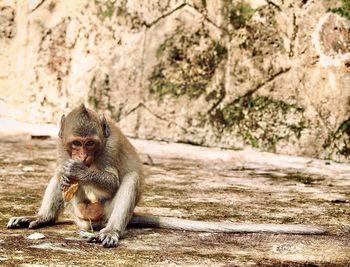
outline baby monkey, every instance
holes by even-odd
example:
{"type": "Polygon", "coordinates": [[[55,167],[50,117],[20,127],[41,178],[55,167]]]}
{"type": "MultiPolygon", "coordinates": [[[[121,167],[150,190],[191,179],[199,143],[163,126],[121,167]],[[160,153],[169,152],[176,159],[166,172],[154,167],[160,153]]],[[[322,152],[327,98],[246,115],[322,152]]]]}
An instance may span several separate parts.
{"type": "Polygon", "coordinates": [[[77,225],[84,230],[99,230],[87,242],[101,243],[105,247],[115,247],[128,224],[140,227],[157,227],[173,229],[196,231],[213,232],[250,233],[254,232],[292,234],[321,234],[326,231],[321,227],[305,225],[253,224],[222,223],[184,220],[175,218],[133,215],[134,209],[140,198],[144,177],[140,160],[134,148],[118,128],[103,116],[81,105],[66,116],[62,116],[60,125],[58,147],[58,166],[45,191],[41,206],[37,215],[30,217],[14,217],[9,220],[7,228],[27,228],[34,229],[54,224],[57,220],[64,207],[68,208],[72,217],[77,225]]]}

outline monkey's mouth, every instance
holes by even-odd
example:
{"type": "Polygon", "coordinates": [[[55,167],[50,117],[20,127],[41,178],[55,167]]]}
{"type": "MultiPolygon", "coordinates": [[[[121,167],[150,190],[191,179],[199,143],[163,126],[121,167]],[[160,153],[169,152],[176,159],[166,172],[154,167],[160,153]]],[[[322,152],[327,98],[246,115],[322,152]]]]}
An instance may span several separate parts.
{"type": "Polygon", "coordinates": [[[90,162],[83,162],[85,166],[89,168],[90,167],[92,163],[90,162]]]}

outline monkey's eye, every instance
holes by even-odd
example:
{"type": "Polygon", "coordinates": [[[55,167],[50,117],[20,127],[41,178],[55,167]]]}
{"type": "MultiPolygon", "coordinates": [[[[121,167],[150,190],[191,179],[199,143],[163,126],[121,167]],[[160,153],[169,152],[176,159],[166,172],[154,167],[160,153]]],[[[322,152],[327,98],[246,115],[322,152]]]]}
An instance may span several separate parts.
{"type": "Polygon", "coordinates": [[[75,146],[81,146],[82,145],[80,141],[75,140],[75,141],[72,142],[72,145],[75,146]]]}
{"type": "Polygon", "coordinates": [[[86,146],[91,147],[95,145],[95,142],[93,141],[88,141],[86,144],[86,146]]]}

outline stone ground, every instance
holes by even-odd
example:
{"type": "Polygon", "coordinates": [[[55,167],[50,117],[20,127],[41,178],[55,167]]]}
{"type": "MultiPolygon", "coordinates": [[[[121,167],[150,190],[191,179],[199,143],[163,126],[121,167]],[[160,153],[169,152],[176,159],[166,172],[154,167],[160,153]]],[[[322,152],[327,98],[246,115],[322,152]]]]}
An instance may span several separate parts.
{"type": "Polygon", "coordinates": [[[148,176],[142,201],[137,209],[140,212],[158,215],[192,219],[231,222],[262,223],[295,223],[316,224],[329,228],[329,233],[322,235],[228,234],[191,232],[153,229],[129,229],[117,248],[106,249],[95,244],[89,244],[79,238],[78,229],[64,216],[58,225],[34,231],[30,230],[6,230],[6,223],[11,216],[28,215],[35,213],[39,205],[46,185],[55,166],[55,138],[34,139],[27,135],[11,136],[1,135],[0,143],[0,266],[7,266],[271,266],[350,266],[350,165],[312,159],[276,155],[251,151],[225,151],[180,144],[168,144],[149,141],[132,140],[141,155],[148,176]],[[43,233],[46,239],[30,240],[25,237],[35,232],[43,233]]]}

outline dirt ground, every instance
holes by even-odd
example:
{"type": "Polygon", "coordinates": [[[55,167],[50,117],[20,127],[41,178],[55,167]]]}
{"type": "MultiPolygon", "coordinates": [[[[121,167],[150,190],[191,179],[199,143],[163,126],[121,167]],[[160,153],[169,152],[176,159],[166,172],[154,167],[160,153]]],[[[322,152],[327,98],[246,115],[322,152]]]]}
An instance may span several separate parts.
{"type": "Polygon", "coordinates": [[[55,138],[33,139],[26,135],[20,136],[0,136],[0,266],[7,266],[350,266],[350,165],[312,159],[276,155],[251,151],[222,151],[217,149],[203,148],[180,144],[168,144],[148,141],[132,140],[139,151],[148,175],[142,200],[136,211],[150,214],[182,218],[228,222],[263,223],[298,223],[319,225],[328,228],[329,233],[322,235],[231,234],[213,233],[200,233],[170,230],[150,229],[129,229],[117,248],[107,249],[95,244],[88,244],[78,236],[78,228],[69,221],[65,214],[60,223],[54,226],[36,230],[9,230],[5,227],[10,216],[33,215],[37,210],[47,183],[55,167],[55,138]],[[36,231],[45,235],[45,239],[33,240],[25,238],[36,231]]]}

